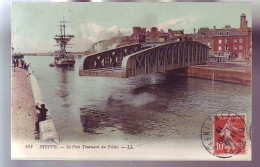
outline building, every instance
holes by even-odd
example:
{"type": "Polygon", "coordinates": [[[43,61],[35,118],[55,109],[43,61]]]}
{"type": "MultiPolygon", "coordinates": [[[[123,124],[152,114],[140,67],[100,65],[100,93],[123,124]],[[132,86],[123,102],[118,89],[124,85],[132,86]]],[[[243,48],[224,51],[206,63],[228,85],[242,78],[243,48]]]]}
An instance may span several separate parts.
{"type": "Polygon", "coordinates": [[[194,31],[193,40],[196,41],[200,42],[209,46],[210,50],[212,48],[213,44],[213,32],[215,29],[215,25],[213,30],[208,28],[209,27],[200,28],[197,33],[194,32],[196,32],[195,28],[194,31]]]}
{"type": "Polygon", "coordinates": [[[231,28],[231,26],[225,26],[225,28],[219,29],[215,29],[213,33],[213,45],[212,52],[217,56],[225,56],[232,60],[246,60],[247,55],[247,46],[246,48],[247,43],[246,38],[247,40],[247,36],[236,28],[231,28]]]}
{"type": "Polygon", "coordinates": [[[179,41],[183,40],[187,38],[185,34],[184,35],[184,30],[176,30],[168,29],[168,32],[165,32],[162,30],[159,31],[157,27],[153,27],[148,31],[146,31],[146,28],[137,27],[133,27],[133,33],[129,36],[126,37],[122,39],[120,43],[117,47],[134,44],[141,43],[146,43],[150,44],[155,43],[171,42],[175,41],[179,41]]]}
{"type": "Polygon", "coordinates": [[[185,39],[186,37],[184,33],[184,32],[183,28],[182,30],[176,30],[168,29],[168,35],[169,33],[168,40],[169,41],[181,41],[185,39]]]}
{"type": "Polygon", "coordinates": [[[159,29],[156,27],[152,27],[150,31],[147,31],[146,35],[146,39],[145,42],[148,43],[161,42],[165,42],[167,37],[167,36],[165,32],[161,32],[157,30],[159,29]]]}
{"type": "Polygon", "coordinates": [[[222,56],[226,57],[230,60],[245,61],[250,60],[252,57],[252,28],[248,27],[246,17],[245,13],[240,16],[240,28],[231,28],[231,26],[227,24],[224,28],[218,29],[214,25],[213,29],[205,28],[200,28],[196,34],[195,28],[194,30],[194,34],[190,34],[189,36],[191,37],[193,41],[197,41],[205,44],[209,46],[210,50],[210,55],[213,56],[222,56]]]}
{"type": "Polygon", "coordinates": [[[140,42],[145,42],[146,32],[146,28],[137,27],[133,27],[133,32],[130,36],[123,38],[118,46],[119,48],[119,46],[123,46],[133,44],[142,43],[140,42]]]}
{"type": "Polygon", "coordinates": [[[252,28],[247,26],[248,21],[246,19],[246,15],[244,14],[242,14],[240,18],[240,26],[239,30],[244,34],[246,35],[246,50],[245,55],[246,53],[246,59],[249,59],[249,61],[252,57],[252,28]]]}

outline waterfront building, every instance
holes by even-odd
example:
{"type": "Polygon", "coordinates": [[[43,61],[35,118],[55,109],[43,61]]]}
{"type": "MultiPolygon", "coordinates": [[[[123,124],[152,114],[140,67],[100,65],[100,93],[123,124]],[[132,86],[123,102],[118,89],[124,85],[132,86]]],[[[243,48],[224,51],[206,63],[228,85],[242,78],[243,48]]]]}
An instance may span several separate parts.
{"type": "Polygon", "coordinates": [[[186,37],[184,33],[184,32],[183,28],[182,30],[176,30],[168,29],[168,35],[169,33],[168,40],[169,41],[181,41],[185,39],[186,37]]]}
{"type": "Polygon", "coordinates": [[[133,27],[133,33],[131,35],[124,38],[123,38],[118,46],[119,48],[119,46],[123,46],[127,45],[140,43],[145,41],[146,33],[146,28],[137,27],[133,27]]]}
{"type": "Polygon", "coordinates": [[[246,47],[247,43],[246,39],[246,35],[244,34],[236,28],[231,28],[231,26],[225,26],[225,28],[219,29],[215,29],[213,33],[213,45],[212,52],[217,56],[224,56],[232,60],[237,60],[242,61],[247,60],[247,49],[246,47]]]}
{"type": "Polygon", "coordinates": [[[191,37],[193,41],[197,41],[207,45],[210,47],[210,55],[213,56],[223,56],[230,60],[242,61],[246,61],[251,59],[252,57],[252,28],[248,27],[245,13],[240,16],[240,28],[233,28],[229,25],[226,25],[224,28],[218,29],[214,25],[213,29],[205,28],[200,28],[196,34],[196,32],[194,28],[194,34],[190,34],[189,36],[191,37]]]}
{"type": "Polygon", "coordinates": [[[137,27],[133,27],[133,32],[131,35],[124,38],[123,38],[118,46],[118,47],[128,45],[140,43],[146,42],[144,43],[155,43],[162,42],[177,41],[181,41],[186,37],[184,33],[184,30],[176,30],[168,29],[168,32],[165,32],[162,30],[159,31],[157,27],[152,27],[150,30],[146,31],[146,28],[137,27]]]}

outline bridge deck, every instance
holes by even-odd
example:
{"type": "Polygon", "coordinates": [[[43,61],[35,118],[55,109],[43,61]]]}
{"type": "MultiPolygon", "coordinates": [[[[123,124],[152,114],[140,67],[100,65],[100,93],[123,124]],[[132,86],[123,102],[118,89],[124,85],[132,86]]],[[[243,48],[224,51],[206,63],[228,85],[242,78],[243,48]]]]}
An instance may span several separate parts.
{"type": "Polygon", "coordinates": [[[132,77],[138,75],[151,73],[156,72],[164,72],[170,70],[192,66],[201,64],[205,64],[209,55],[209,47],[201,43],[194,41],[183,41],[179,42],[173,42],[145,49],[141,47],[141,44],[130,45],[98,53],[92,54],[85,58],[83,63],[79,70],[79,76],[91,76],[114,77],[118,77],[125,78],[132,77]]]}
{"type": "Polygon", "coordinates": [[[93,76],[108,77],[121,77],[122,72],[121,70],[121,66],[117,66],[119,67],[110,67],[104,68],[90,69],[82,71],[80,71],[80,74],[86,76],[93,76]]]}

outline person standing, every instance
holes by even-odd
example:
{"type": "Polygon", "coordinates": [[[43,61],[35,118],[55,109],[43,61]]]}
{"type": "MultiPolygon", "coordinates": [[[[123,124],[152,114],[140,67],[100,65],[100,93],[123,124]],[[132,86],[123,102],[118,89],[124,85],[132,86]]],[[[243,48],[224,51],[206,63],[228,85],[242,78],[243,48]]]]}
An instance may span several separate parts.
{"type": "Polygon", "coordinates": [[[13,66],[14,67],[16,67],[16,63],[14,59],[12,60],[13,66]]]}
{"type": "Polygon", "coordinates": [[[18,67],[21,68],[22,67],[21,63],[22,63],[20,59],[18,61],[18,67]]]}
{"type": "Polygon", "coordinates": [[[25,60],[21,59],[21,68],[24,68],[24,61],[25,60]]]}
{"type": "Polygon", "coordinates": [[[18,67],[18,59],[15,59],[15,67],[18,67]]]}
{"type": "Polygon", "coordinates": [[[23,67],[23,69],[26,69],[26,62],[24,62],[23,67]]]}

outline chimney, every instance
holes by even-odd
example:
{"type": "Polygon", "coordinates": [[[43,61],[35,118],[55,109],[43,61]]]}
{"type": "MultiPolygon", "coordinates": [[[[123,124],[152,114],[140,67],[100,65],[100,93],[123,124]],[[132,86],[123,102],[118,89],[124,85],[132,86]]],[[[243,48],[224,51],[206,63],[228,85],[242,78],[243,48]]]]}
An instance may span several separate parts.
{"type": "Polygon", "coordinates": [[[194,27],[194,35],[196,33],[196,29],[194,27]]]}
{"type": "Polygon", "coordinates": [[[216,30],[216,26],[214,24],[213,29],[216,30]]]}
{"type": "Polygon", "coordinates": [[[244,13],[240,16],[240,28],[242,29],[247,27],[247,23],[246,16],[244,13]]]}

